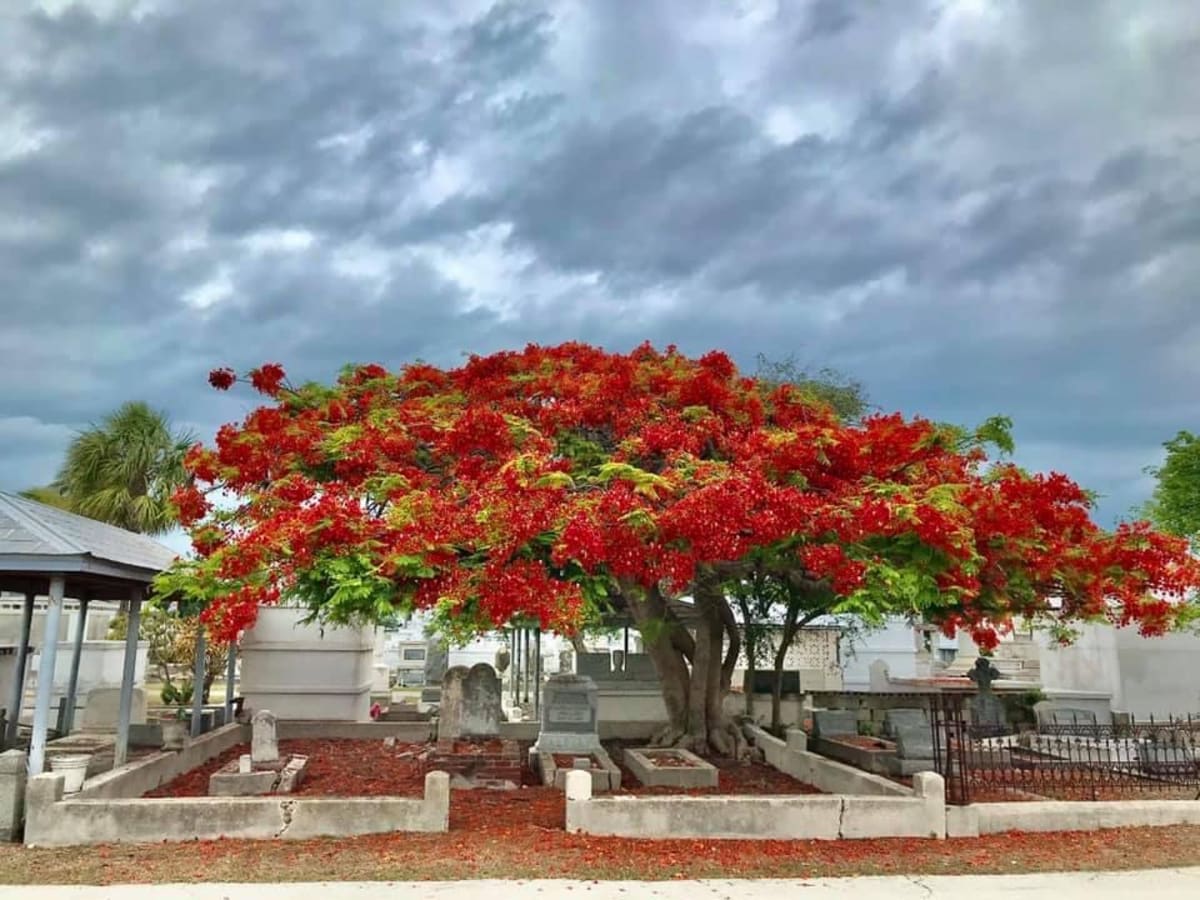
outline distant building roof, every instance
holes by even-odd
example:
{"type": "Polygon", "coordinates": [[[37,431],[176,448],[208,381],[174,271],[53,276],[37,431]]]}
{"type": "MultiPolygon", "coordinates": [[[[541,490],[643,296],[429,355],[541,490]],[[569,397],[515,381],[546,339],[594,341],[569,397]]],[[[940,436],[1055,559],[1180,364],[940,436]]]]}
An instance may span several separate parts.
{"type": "Polygon", "coordinates": [[[168,567],[179,554],[151,538],[8,493],[0,492],[0,574],[10,576],[23,573],[33,576],[59,574],[113,578],[125,581],[148,582],[159,572],[168,567]]]}

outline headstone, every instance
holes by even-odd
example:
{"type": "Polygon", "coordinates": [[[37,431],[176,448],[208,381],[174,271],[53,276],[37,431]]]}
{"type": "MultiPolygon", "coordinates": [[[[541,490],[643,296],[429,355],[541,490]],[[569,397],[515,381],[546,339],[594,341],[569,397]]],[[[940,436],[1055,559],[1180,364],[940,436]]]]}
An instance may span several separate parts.
{"type": "Polygon", "coordinates": [[[501,646],[496,652],[494,658],[495,668],[498,674],[504,674],[507,670],[511,661],[511,652],[507,646],[501,646]]]}
{"type": "Polygon", "coordinates": [[[541,707],[541,726],[535,749],[539,752],[559,753],[566,752],[590,752],[600,747],[598,732],[598,696],[596,683],[590,677],[571,674],[559,674],[551,677],[544,683],[541,707]]]}
{"type": "Polygon", "coordinates": [[[820,738],[834,737],[840,735],[858,735],[858,717],[856,712],[852,710],[815,710],[813,714],[813,726],[814,736],[820,738]]]}
{"type": "Polygon", "coordinates": [[[992,691],[992,683],[1001,677],[1001,672],[985,657],[979,656],[967,677],[976,684],[979,693],[969,701],[972,727],[987,731],[1004,731],[1007,727],[1007,715],[1003,704],[992,691]]]}
{"type": "Polygon", "coordinates": [[[252,771],[252,758],[250,754],[240,754],[238,761],[238,772],[244,774],[252,771]]]}
{"type": "Polygon", "coordinates": [[[612,677],[610,653],[580,653],[577,660],[576,675],[589,677],[596,681],[610,681],[612,677]]]}
{"type": "Polygon", "coordinates": [[[445,739],[498,736],[503,715],[501,683],[493,667],[485,663],[479,663],[469,669],[457,665],[447,671],[443,682],[441,704],[439,712],[438,738],[445,739]]]}
{"type": "Polygon", "coordinates": [[[630,681],[653,682],[659,682],[659,675],[652,658],[648,654],[640,653],[631,653],[626,656],[624,671],[625,679],[630,681]]]}
{"type": "Polygon", "coordinates": [[[887,692],[892,690],[889,668],[885,660],[877,659],[869,665],[869,689],[873,692],[887,692]]]}
{"type": "Polygon", "coordinates": [[[934,752],[931,728],[927,725],[919,726],[907,725],[901,725],[895,733],[895,739],[897,747],[897,756],[903,759],[934,760],[934,752]]]}
{"type": "Polygon", "coordinates": [[[614,672],[624,672],[625,668],[625,652],[622,650],[615,650],[612,654],[612,668],[614,672]]]}
{"type": "Polygon", "coordinates": [[[440,685],[448,671],[448,650],[441,641],[431,640],[426,642],[426,649],[424,669],[424,684],[429,685],[440,685]]]}
{"type": "Polygon", "coordinates": [[[894,708],[886,711],[884,719],[884,734],[896,737],[900,730],[905,728],[929,730],[928,718],[924,709],[918,708],[894,708]]]}
{"type": "Polygon", "coordinates": [[[252,729],[251,750],[251,758],[253,763],[272,763],[278,761],[279,755],[275,714],[267,710],[260,710],[254,713],[251,722],[252,729]]]}
{"type": "MultiPolygon", "coordinates": [[[[773,690],[774,679],[776,674],[775,670],[755,670],[752,682],[750,676],[750,671],[745,672],[743,689],[746,693],[761,694],[770,694],[773,690]]],[[[798,694],[800,690],[800,675],[799,671],[784,670],[780,674],[782,680],[781,691],[782,695],[798,694]]]]}
{"type": "Polygon", "coordinates": [[[567,648],[559,652],[558,659],[558,665],[559,673],[564,674],[573,672],[574,662],[573,652],[567,648]]]}

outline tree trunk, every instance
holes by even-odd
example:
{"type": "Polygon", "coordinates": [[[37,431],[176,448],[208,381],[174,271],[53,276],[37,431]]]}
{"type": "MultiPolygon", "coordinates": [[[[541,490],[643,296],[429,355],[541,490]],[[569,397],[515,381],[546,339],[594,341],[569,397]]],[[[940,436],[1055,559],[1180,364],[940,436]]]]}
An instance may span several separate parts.
{"type": "Polygon", "coordinates": [[[740,736],[723,708],[736,655],[722,654],[727,624],[733,617],[718,580],[698,580],[694,593],[697,618],[694,637],[689,634],[657,590],[626,592],[626,603],[643,637],[647,652],[653,660],[660,676],[669,722],[652,740],[654,745],[684,747],[698,752],[737,755],[744,748],[740,736]]]}

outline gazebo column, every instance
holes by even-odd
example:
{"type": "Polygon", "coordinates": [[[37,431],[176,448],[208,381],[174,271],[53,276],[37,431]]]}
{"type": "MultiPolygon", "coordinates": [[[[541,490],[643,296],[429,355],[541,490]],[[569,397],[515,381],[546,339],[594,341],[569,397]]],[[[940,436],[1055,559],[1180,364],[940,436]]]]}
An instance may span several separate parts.
{"type": "Polygon", "coordinates": [[[195,658],[193,676],[193,686],[191,724],[191,735],[194,739],[201,734],[202,722],[203,692],[205,673],[205,666],[206,640],[204,626],[198,622],[195,646],[195,658]]]}
{"type": "Polygon", "coordinates": [[[65,577],[60,575],[51,578],[39,670],[28,768],[30,776],[43,773],[50,704],[53,689],[59,628],[65,590],[65,577]]]}
{"type": "Polygon", "coordinates": [[[145,589],[139,586],[133,589],[128,603],[127,618],[127,629],[122,682],[120,692],[116,741],[114,751],[114,768],[124,765],[127,759],[129,739],[129,728],[132,709],[132,695],[136,666],[142,598],[145,589]]]}
{"type": "Polygon", "coordinates": [[[29,647],[30,645],[35,594],[32,590],[26,590],[24,600],[14,680],[12,691],[7,708],[9,717],[2,743],[6,746],[14,745],[17,739],[21,707],[23,703],[29,647]]]}
{"type": "Polygon", "coordinates": [[[64,730],[67,735],[73,730],[74,717],[77,706],[77,696],[78,682],[81,659],[82,644],[84,639],[90,598],[82,597],[80,603],[74,639],[73,653],[66,699],[66,711],[64,717],[64,730]]]}

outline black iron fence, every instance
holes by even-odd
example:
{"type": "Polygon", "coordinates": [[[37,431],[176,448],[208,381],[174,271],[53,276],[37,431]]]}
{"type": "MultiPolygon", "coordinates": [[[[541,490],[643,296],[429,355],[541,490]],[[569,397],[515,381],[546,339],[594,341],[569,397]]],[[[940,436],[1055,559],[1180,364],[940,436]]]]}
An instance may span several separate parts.
{"type": "Polygon", "coordinates": [[[936,767],[946,780],[947,800],[952,803],[1025,800],[1200,799],[1200,718],[1187,717],[1099,724],[1088,716],[1018,727],[994,720],[989,724],[981,724],[972,695],[942,695],[931,698],[931,723],[936,767]]]}

